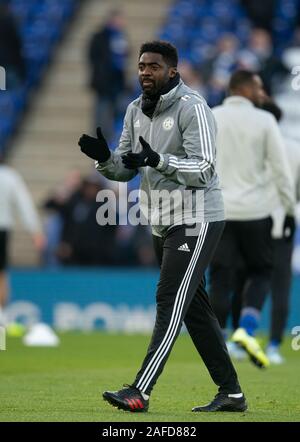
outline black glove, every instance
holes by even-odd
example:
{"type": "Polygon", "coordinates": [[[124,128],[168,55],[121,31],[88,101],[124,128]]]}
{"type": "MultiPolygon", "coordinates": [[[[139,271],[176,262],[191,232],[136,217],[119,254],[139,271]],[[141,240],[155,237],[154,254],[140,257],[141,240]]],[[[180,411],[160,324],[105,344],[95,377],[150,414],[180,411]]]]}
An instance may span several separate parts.
{"type": "Polygon", "coordinates": [[[290,215],[286,215],[284,222],[283,231],[283,236],[287,241],[292,240],[293,237],[295,232],[296,228],[295,218],[294,217],[290,215]]]}
{"type": "Polygon", "coordinates": [[[127,169],[136,169],[140,167],[150,166],[151,167],[156,167],[160,160],[159,154],[152,150],[149,144],[140,136],[139,140],[142,145],[143,149],[140,153],[134,153],[130,152],[122,157],[122,161],[127,169]]]}
{"type": "Polygon", "coordinates": [[[103,135],[100,126],[97,129],[97,138],[95,138],[85,134],[82,135],[78,143],[81,148],[81,151],[91,158],[101,163],[107,161],[111,154],[109,148],[105,139],[103,135]]]}

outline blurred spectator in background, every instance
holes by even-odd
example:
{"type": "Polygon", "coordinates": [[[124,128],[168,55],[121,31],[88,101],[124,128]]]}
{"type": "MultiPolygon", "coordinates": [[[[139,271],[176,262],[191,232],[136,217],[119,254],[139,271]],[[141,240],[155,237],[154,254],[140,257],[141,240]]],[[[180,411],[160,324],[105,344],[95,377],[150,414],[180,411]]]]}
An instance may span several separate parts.
{"type": "Polygon", "coordinates": [[[250,36],[248,45],[239,55],[239,68],[251,70],[259,74],[264,84],[264,88],[269,96],[277,85],[278,86],[282,80],[289,72],[280,59],[275,56],[274,53],[271,35],[265,29],[252,29],[250,36]]]}
{"type": "Polygon", "coordinates": [[[229,80],[231,71],[236,68],[238,49],[239,51],[239,44],[238,40],[234,34],[230,33],[226,33],[221,36],[217,41],[216,50],[208,60],[204,63],[203,68],[203,74],[205,79],[209,81],[212,76],[218,78],[221,83],[222,81],[223,88],[227,87],[229,80]]]}
{"type": "Polygon", "coordinates": [[[244,6],[248,15],[252,22],[253,22],[254,26],[262,28],[270,31],[272,27],[272,21],[275,13],[275,9],[277,0],[264,0],[260,1],[256,0],[240,0],[242,5],[244,6]]]}
{"type": "Polygon", "coordinates": [[[72,194],[78,191],[81,184],[81,176],[79,171],[75,169],[69,172],[61,186],[54,192],[52,196],[48,198],[43,207],[49,211],[45,224],[45,233],[47,237],[47,244],[43,254],[44,264],[47,266],[54,266],[59,265],[59,262],[57,254],[57,249],[60,242],[63,228],[63,218],[57,209],[67,203],[72,194]]]}
{"type": "Polygon", "coordinates": [[[19,34],[13,17],[9,10],[8,6],[4,3],[0,3],[0,66],[4,66],[6,73],[6,88],[9,90],[19,87],[25,80],[25,62],[22,53],[22,46],[21,39],[19,34]]]}
{"type": "Polygon", "coordinates": [[[133,240],[133,244],[136,255],[137,265],[145,267],[154,266],[158,266],[157,260],[153,248],[153,243],[151,231],[150,226],[142,226],[138,225],[135,230],[135,234],[133,240]]]}
{"type": "Polygon", "coordinates": [[[117,228],[115,248],[115,253],[116,257],[115,264],[123,266],[135,266],[150,267],[157,266],[157,261],[153,249],[153,245],[151,232],[149,226],[138,225],[134,227],[129,225],[123,226],[119,225],[117,228]]]}
{"type": "MultiPolygon", "coordinates": [[[[62,186],[47,199],[44,206],[48,213],[45,228],[47,239],[47,246],[44,252],[44,264],[48,266],[73,265],[85,266],[89,265],[98,266],[104,265],[119,266],[138,266],[151,267],[157,265],[156,259],[153,251],[152,238],[149,226],[142,226],[120,225],[118,221],[116,226],[102,226],[97,224],[96,213],[101,204],[96,198],[97,193],[105,187],[106,180],[97,173],[93,172],[82,180],[79,171],[73,169],[67,176],[62,186]]],[[[127,198],[127,193],[120,195],[118,186],[109,185],[109,189],[114,192],[117,204],[113,210],[116,212],[116,219],[119,220],[122,215],[119,211],[120,198],[127,198]]]]}
{"type": "Polygon", "coordinates": [[[3,310],[8,300],[8,283],[6,270],[8,261],[8,242],[10,233],[13,229],[15,216],[15,210],[18,214],[21,221],[25,227],[31,234],[35,248],[41,253],[45,245],[45,238],[43,234],[39,217],[33,203],[32,199],[24,182],[20,175],[14,170],[3,163],[3,159],[0,155],[0,324],[4,324],[5,320],[3,310]]]}
{"type": "Polygon", "coordinates": [[[46,202],[45,208],[57,210],[62,218],[62,230],[60,240],[56,253],[61,263],[65,265],[93,266],[114,264],[116,226],[109,225],[103,226],[98,225],[96,218],[96,214],[100,204],[95,200],[98,193],[103,187],[103,179],[99,178],[99,174],[93,173],[83,179],[78,189],[69,196],[66,200],[56,196],[46,202]]]}
{"type": "Polygon", "coordinates": [[[199,93],[200,95],[205,96],[205,89],[200,73],[191,62],[187,60],[184,60],[180,62],[178,66],[178,70],[180,74],[183,81],[191,88],[199,93]]]}
{"type": "Polygon", "coordinates": [[[227,33],[222,35],[218,41],[216,51],[213,55],[203,66],[203,74],[209,86],[209,93],[207,98],[211,106],[219,104],[225,97],[225,91],[228,84],[231,73],[236,69],[238,55],[239,43],[234,34],[227,33]]]}
{"type": "Polygon", "coordinates": [[[95,93],[94,129],[101,124],[105,136],[110,143],[113,139],[114,129],[114,121],[119,111],[122,104],[123,96],[126,86],[126,80],[125,75],[127,60],[129,53],[129,46],[125,30],[125,18],[123,14],[120,10],[115,10],[111,12],[107,21],[101,29],[93,35],[89,44],[90,84],[95,93]]]}
{"type": "MultiPolygon", "coordinates": [[[[129,267],[136,266],[150,267],[158,265],[154,252],[151,231],[149,225],[132,225],[128,220],[127,207],[129,211],[135,204],[129,196],[130,189],[127,186],[127,184],[111,181],[107,183],[109,188],[113,190],[115,195],[117,204],[116,211],[118,221],[116,230],[115,241],[112,247],[114,248],[114,261],[112,265],[129,267]]],[[[106,181],[106,179],[102,176],[102,180],[106,181]]]]}

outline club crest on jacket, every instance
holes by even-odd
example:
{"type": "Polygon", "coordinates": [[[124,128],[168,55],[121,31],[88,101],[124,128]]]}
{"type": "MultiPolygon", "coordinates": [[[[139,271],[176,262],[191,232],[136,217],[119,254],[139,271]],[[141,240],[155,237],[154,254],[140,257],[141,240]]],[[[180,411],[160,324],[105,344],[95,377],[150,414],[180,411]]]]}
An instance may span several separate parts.
{"type": "Polygon", "coordinates": [[[171,130],[174,125],[174,119],[171,117],[167,117],[163,122],[163,124],[162,125],[164,130],[171,130]]]}

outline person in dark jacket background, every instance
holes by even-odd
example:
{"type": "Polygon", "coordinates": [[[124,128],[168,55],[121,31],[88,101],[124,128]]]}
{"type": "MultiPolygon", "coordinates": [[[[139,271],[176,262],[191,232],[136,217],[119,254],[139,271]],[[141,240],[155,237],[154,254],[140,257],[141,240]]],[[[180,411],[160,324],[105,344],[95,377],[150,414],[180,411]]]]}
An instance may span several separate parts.
{"type": "Polygon", "coordinates": [[[121,10],[113,10],[104,25],[100,30],[93,34],[89,44],[89,53],[88,53],[90,69],[90,86],[95,92],[94,129],[101,123],[104,134],[110,143],[113,135],[114,120],[118,112],[125,87],[125,73],[127,60],[129,52],[129,46],[125,30],[125,18],[121,10]]]}
{"type": "Polygon", "coordinates": [[[13,89],[21,85],[25,79],[26,75],[25,62],[22,53],[22,42],[16,25],[13,17],[7,5],[0,2],[0,65],[5,69],[6,75],[6,89],[13,89]]]}
{"type": "Polygon", "coordinates": [[[96,217],[99,204],[96,199],[98,192],[101,191],[103,185],[97,173],[92,173],[84,178],[80,186],[65,201],[55,196],[46,201],[45,208],[54,210],[60,214],[62,222],[61,237],[60,241],[57,247],[57,255],[60,262],[64,265],[90,266],[109,265],[114,265],[114,258],[116,226],[108,226],[104,227],[97,224],[96,217]]]}

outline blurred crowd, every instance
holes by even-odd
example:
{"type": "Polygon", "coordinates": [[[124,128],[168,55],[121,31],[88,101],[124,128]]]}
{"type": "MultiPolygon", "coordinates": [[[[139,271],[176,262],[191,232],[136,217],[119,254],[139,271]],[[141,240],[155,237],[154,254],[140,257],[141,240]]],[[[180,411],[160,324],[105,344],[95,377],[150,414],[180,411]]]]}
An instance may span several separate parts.
{"type": "Polygon", "coordinates": [[[119,210],[119,187],[113,185],[96,171],[82,178],[78,170],[71,170],[62,184],[44,203],[43,207],[47,214],[45,228],[47,243],[43,255],[43,261],[45,266],[57,266],[62,265],[71,266],[155,266],[155,261],[150,230],[144,226],[119,225],[118,220],[122,215],[119,210]],[[111,204],[111,201],[97,201],[97,194],[104,189],[110,189],[115,195],[117,204],[110,209],[116,211],[116,225],[108,224],[104,226],[100,225],[96,222],[97,212],[102,204],[111,204]]]}
{"type": "Polygon", "coordinates": [[[105,138],[111,143],[114,138],[114,128],[115,120],[122,117],[128,98],[126,99],[127,88],[126,73],[129,51],[129,44],[126,29],[126,20],[121,10],[112,10],[109,15],[106,22],[92,35],[87,48],[88,61],[90,76],[90,86],[93,91],[95,96],[95,100],[93,124],[95,129],[101,121],[105,138]]]}
{"type": "Polygon", "coordinates": [[[286,49],[294,46],[299,48],[300,8],[299,0],[269,0],[262,2],[250,0],[228,0],[224,2],[217,0],[193,0],[189,1],[176,0],[172,7],[160,34],[161,38],[169,40],[179,49],[180,59],[184,61],[183,79],[188,70],[199,90],[204,96],[210,106],[216,106],[224,99],[226,87],[231,74],[238,69],[244,69],[257,72],[263,80],[268,94],[274,93],[287,73],[289,68],[282,62],[284,53],[286,49]]]}
{"type": "Polygon", "coordinates": [[[226,89],[230,76],[234,70],[244,69],[256,72],[260,75],[264,83],[266,91],[270,95],[276,91],[284,78],[289,72],[288,68],[284,65],[280,58],[275,55],[271,35],[266,29],[256,28],[251,31],[248,46],[242,48],[238,39],[234,34],[228,33],[224,35],[217,41],[215,49],[207,58],[199,69],[196,65],[187,60],[183,61],[179,69],[183,80],[201,93],[206,99],[210,106],[215,106],[221,103],[225,97],[226,89]]]}

